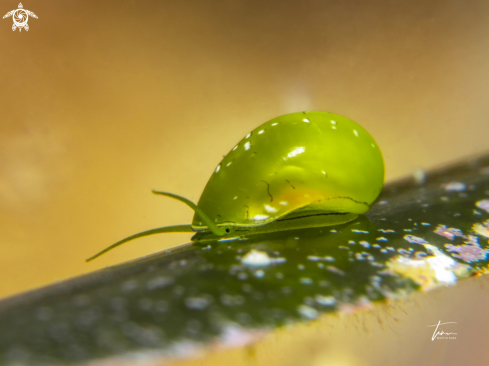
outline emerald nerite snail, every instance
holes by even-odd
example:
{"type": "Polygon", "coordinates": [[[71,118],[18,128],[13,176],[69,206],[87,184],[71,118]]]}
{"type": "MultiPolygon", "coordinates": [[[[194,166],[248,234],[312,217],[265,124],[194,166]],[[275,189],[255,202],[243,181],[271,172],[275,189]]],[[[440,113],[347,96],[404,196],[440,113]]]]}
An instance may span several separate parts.
{"type": "Polygon", "coordinates": [[[153,193],[174,198],[190,206],[195,212],[192,224],[162,227],[135,234],[116,243],[86,261],[91,260],[125,242],[147,235],[170,232],[198,232],[191,240],[237,238],[253,234],[338,224],[353,220],[360,214],[365,213],[381,191],[384,180],[384,163],[380,149],[370,134],[358,124],[347,118],[335,114],[323,112],[299,112],[280,116],[261,125],[244,137],[223,159],[211,176],[197,204],[181,196],[166,192],[153,191],[153,193]]]}

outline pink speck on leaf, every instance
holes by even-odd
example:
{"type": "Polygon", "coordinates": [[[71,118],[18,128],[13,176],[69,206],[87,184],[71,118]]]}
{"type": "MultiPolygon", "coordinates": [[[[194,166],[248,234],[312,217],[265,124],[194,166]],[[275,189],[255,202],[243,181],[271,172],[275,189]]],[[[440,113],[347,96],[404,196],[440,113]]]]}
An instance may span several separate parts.
{"type": "Polygon", "coordinates": [[[466,238],[466,237],[462,232],[460,229],[450,228],[448,228],[444,225],[438,225],[434,232],[435,233],[439,235],[443,236],[451,240],[452,240],[456,237],[466,238]]]}
{"type": "Polygon", "coordinates": [[[410,243],[415,244],[427,244],[428,242],[422,238],[412,235],[405,235],[404,238],[406,240],[410,243]]]}
{"type": "Polygon", "coordinates": [[[481,248],[478,244],[474,245],[469,244],[459,245],[458,246],[449,244],[445,244],[445,246],[449,252],[456,253],[458,254],[452,254],[453,257],[461,259],[468,263],[486,259],[489,251],[481,248]]]}
{"type": "Polygon", "coordinates": [[[327,266],[326,269],[331,272],[342,276],[346,275],[344,274],[346,273],[341,270],[333,266],[327,266]]]}

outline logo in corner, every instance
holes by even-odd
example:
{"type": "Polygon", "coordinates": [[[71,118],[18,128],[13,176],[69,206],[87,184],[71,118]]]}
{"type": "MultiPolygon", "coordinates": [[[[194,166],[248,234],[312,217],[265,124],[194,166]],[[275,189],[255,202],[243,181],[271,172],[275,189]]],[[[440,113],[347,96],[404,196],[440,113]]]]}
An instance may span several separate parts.
{"type": "Polygon", "coordinates": [[[435,329],[431,340],[434,341],[435,339],[440,340],[451,340],[456,339],[456,337],[457,333],[451,332],[446,332],[439,327],[442,325],[445,327],[454,327],[452,326],[447,326],[447,324],[458,324],[455,322],[449,322],[441,323],[441,321],[440,321],[436,324],[432,325],[428,325],[428,327],[435,327],[435,329]]]}
{"type": "Polygon", "coordinates": [[[23,7],[22,3],[19,3],[18,8],[9,12],[3,16],[3,19],[7,18],[11,16],[12,16],[13,20],[12,30],[15,31],[18,27],[19,33],[23,27],[27,32],[29,29],[29,27],[27,23],[28,21],[29,15],[37,19],[37,15],[32,12],[28,10],[23,9],[23,7]]]}

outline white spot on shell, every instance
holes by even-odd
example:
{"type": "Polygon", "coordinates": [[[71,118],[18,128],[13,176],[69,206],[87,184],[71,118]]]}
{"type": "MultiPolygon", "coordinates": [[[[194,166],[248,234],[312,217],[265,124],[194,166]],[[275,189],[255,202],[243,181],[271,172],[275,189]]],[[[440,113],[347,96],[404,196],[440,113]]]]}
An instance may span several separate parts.
{"type": "Polygon", "coordinates": [[[331,123],[334,125],[338,124],[337,123],[336,121],[332,120],[331,119],[331,123]]]}
{"type": "Polygon", "coordinates": [[[249,150],[251,146],[251,144],[248,140],[248,142],[246,142],[244,146],[245,150],[249,150]]]}
{"type": "Polygon", "coordinates": [[[375,144],[372,143],[371,145],[374,149],[376,147],[375,144]]]}
{"type": "Polygon", "coordinates": [[[266,215],[262,215],[258,214],[254,216],[253,219],[258,221],[267,219],[268,218],[270,217],[266,215]]]}
{"type": "Polygon", "coordinates": [[[287,204],[288,206],[288,202],[286,201],[282,201],[278,204],[286,206],[287,204]]]}
{"type": "Polygon", "coordinates": [[[232,199],[235,200],[239,197],[237,196],[236,196],[232,199]]]}
{"type": "Polygon", "coordinates": [[[240,145],[236,145],[233,149],[232,151],[235,151],[238,147],[240,145]]]}
{"type": "Polygon", "coordinates": [[[326,175],[326,172],[324,171],[321,172],[325,175],[326,175]]]}
{"type": "Polygon", "coordinates": [[[274,126],[278,125],[278,123],[273,123],[272,126],[274,126]]]}
{"type": "Polygon", "coordinates": [[[261,130],[258,132],[258,134],[262,134],[266,131],[262,130],[261,130]]]}
{"type": "Polygon", "coordinates": [[[354,134],[358,137],[359,135],[357,130],[353,130],[354,134]]]}
{"type": "Polygon", "coordinates": [[[288,154],[288,156],[289,158],[294,157],[298,155],[303,153],[305,151],[305,147],[298,147],[296,148],[288,154]]]}
{"type": "Polygon", "coordinates": [[[232,161],[230,162],[226,165],[227,167],[231,165],[232,163],[232,161]]]}
{"type": "Polygon", "coordinates": [[[215,173],[219,172],[221,165],[219,164],[216,168],[215,172],[217,172],[215,173]]]}
{"type": "Polygon", "coordinates": [[[251,136],[251,132],[248,134],[247,134],[245,138],[247,139],[251,136]]]}
{"type": "Polygon", "coordinates": [[[307,123],[310,123],[310,120],[306,118],[304,118],[303,121],[307,123]]]}
{"type": "Polygon", "coordinates": [[[337,127],[336,126],[332,126],[333,129],[337,129],[337,127]]]}
{"type": "Polygon", "coordinates": [[[269,205],[264,205],[266,211],[270,213],[274,213],[278,211],[277,209],[269,205]]]}

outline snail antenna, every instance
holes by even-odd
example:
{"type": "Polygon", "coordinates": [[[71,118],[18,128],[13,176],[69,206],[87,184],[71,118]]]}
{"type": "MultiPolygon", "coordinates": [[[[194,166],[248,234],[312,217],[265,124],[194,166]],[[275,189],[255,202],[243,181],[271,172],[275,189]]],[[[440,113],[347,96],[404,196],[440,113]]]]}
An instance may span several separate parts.
{"type": "Polygon", "coordinates": [[[152,193],[159,195],[167,196],[175,199],[184,203],[194,210],[195,213],[199,215],[204,222],[212,233],[217,236],[222,236],[226,234],[225,230],[218,227],[195,203],[184,197],[169,192],[157,191],[153,190],[152,193]]]}
{"type": "Polygon", "coordinates": [[[191,225],[178,225],[174,226],[170,226],[157,228],[145,231],[132,235],[121,240],[103,250],[90,258],[86,259],[86,262],[92,261],[92,260],[113,249],[118,246],[127,242],[138,238],[155,234],[165,233],[186,232],[194,232],[191,227],[191,225]]]}
{"type": "MultiPolygon", "coordinates": [[[[145,231],[132,235],[121,240],[108,247],[90,258],[86,259],[86,263],[117,247],[129,241],[142,237],[157,234],[164,233],[187,232],[193,232],[191,225],[176,225],[174,226],[169,226],[157,228],[145,231]]],[[[195,203],[184,197],[172,193],[152,190],[153,194],[168,196],[184,203],[194,210],[201,218],[205,222],[212,233],[217,236],[222,236],[226,234],[225,230],[218,227],[195,203]]]]}

